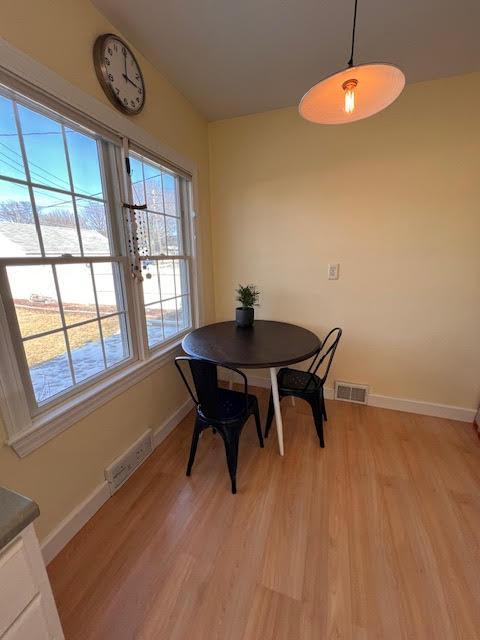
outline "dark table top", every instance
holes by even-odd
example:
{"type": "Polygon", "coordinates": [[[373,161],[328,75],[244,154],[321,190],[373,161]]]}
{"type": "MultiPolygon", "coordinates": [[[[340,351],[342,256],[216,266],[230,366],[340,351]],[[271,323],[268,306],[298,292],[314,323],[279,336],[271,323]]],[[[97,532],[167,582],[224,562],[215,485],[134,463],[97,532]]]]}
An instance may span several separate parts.
{"type": "Polygon", "coordinates": [[[305,360],[313,356],[321,346],[319,338],[312,332],[299,326],[281,322],[261,320],[256,320],[251,328],[238,328],[233,321],[217,323],[202,327],[191,332],[182,340],[182,347],[188,355],[218,363],[243,368],[266,368],[283,366],[305,360]]]}

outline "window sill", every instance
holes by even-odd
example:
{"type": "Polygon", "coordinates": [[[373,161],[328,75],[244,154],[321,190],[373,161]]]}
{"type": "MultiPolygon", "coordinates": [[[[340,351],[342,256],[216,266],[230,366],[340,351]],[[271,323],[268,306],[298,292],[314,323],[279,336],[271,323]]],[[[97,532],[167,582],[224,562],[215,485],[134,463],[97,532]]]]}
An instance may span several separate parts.
{"type": "Polygon", "coordinates": [[[174,342],[168,344],[164,350],[155,352],[148,360],[137,361],[59,406],[52,409],[33,419],[31,427],[16,434],[7,440],[7,444],[22,458],[26,456],[47,442],[51,439],[129,388],[150,375],[157,369],[171,360],[174,353],[178,349],[185,334],[181,334],[174,342]]]}

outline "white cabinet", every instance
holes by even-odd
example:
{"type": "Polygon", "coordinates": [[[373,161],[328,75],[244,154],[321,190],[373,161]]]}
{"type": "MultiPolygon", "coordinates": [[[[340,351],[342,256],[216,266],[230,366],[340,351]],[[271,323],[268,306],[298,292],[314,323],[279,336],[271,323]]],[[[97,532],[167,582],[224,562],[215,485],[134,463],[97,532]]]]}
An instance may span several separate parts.
{"type": "Polygon", "coordinates": [[[50,585],[36,535],[31,523],[0,552],[0,640],[64,640],[63,634],[50,585]]]}
{"type": "Polygon", "coordinates": [[[26,608],[8,629],[1,640],[50,640],[50,636],[41,603],[41,597],[39,594],[26,608]]]}

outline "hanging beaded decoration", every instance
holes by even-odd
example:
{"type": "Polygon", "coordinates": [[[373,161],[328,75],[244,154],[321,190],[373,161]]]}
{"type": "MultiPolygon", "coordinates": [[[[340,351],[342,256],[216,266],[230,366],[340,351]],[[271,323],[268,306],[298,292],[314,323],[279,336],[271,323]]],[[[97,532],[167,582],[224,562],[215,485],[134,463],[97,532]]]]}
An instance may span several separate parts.
{"type": "MultiPolygon", "coordinates": [[[[130,266],[132,277],[143,282],[142,265],[145,270],[145,262],[148,257],[148,236],[145,211],[147,207],[147,204],[138,205],[126,203],[122,203],[125,213],[125,222],[128,232],[128,252],[130,259],[130,266]]],[[[125,159],[126,169],[129,181],[131,178],[130,159],[126,155],[125,159]]]]}
{"type": "Polygon", "coordinates": [[[148,239],[146,227],[145,213],[146,205],[130,205],[123,202],[123,208],[126,209],[125,220],[128,230],[128,251],[130,258],[131,272],[133,277],[141,281],[143,280],[142,271],[142,264],[148,257],[148,239]]]}

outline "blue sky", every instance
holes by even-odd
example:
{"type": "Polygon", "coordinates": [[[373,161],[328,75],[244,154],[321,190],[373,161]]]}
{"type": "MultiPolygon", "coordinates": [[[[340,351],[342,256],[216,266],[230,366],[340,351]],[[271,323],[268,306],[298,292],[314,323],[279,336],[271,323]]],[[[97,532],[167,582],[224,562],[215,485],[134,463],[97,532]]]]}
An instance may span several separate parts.
{"type": "MultiPolygon", "coordinates": [[[[68,171],[61,125],[41,114],[34,112],[20,104],[18,108],[32,180],[48,186],[69,190],[68,171]]],[[[75,131],[65,129],[75,191],[87,195],[102,195],[101,177],[95,140],[75,131]]],[[[12,103],[9,99],[0,96],[0,173],[14,178],[25,179],[25,174],[15,121],[12,103]]],[[[49,193],[48,198],[51,204],[64,202],[65,198],[60,194],[49,193]]],[[[0,200],[8,199],[9,186],[3,182],[0,193],[0,200]]],[[[12,190],[12,196],[16,198],[19,192],[12,190]]]]}
{"type": "MultiPolygon", "coordinates": [[[[59,210],[70,212],[71,226],[74,227],[74,209],[71,195],[48,190],[54,188],[70,191],[68,161],[71,169],[74,193],[81,195],[102,198],[102,181],[96,140],[57,121],[18,103],[18,117],[23,138],[31,180],[45,188],[33,187],[36,208],[40,217],[59,210]]],[[[169,214],[179,215],[176,204],[174,176],[160,170],[157,166],[142,162],[132,156],[131,161],[135,203],[146,203],[150,211],[169,214]],[[143,188],[143,175],[145,179],[146,193],[143,188]],[[166,195],[162,199],[162,189],[166,195]]],[[[20,180],[27,180],[24,166],[13,101],[0,95],[0,175],[20,180]]],[[[13,201],[30,203],[30,196],[28,186],[0,179],[0,203],[13,201]]],[[[84,208],[89,206],[88,200],[76,196],[77,210],[80,218],[84,208]]],[[[174,234],[177,223],[167,218],[167,226],[170,234],[174,234]]],[[[31,212],[30,223],[34,221],[31,212]]]]}
{"type": "MultiPolygon", "coordinates": [[[[32,180],[45,186],[70,190],[67,162],[61,125],[54,120],[19,104],[18,109],[19,117],[32,180]]],[[[96,140],[65,126],[68,152],[75,192],[80,194],[101,197],[102,187],[96,140]]],[[[26,179],[12,101],[0,95],[0,174],[22,180],[26,179]]],[[[0,201],[11,200],[28,200],[28,190],[24,187],[0,180],[0,201]]],[[[36,194],[37,206],[54,208],[64,206],[68,207],[67,198],[61,194],[46,191],[36,194]]],[[[145,180],[151,191],[155,190],[157,195],[162,188],[158,179],[160,173],[157,167],[144,163],[145,180]]],[[[138,182],[142,180],[142,167],[140,162],[132,158],[132,181],[137,184],[135,196],[138,201],[145,201],[145,196],[138,182]]],[[[163,189],[173,196],[175,189],[175,182],[173,176],[163,172],[163,189]]],[[[146,199],[150,209],[149,195],[147,187],[146,199]]],[[[177,211],[165,211],[178,216],[177,211]]],[[[167,200],[172,204],[172,196],[167,200]]]]}

